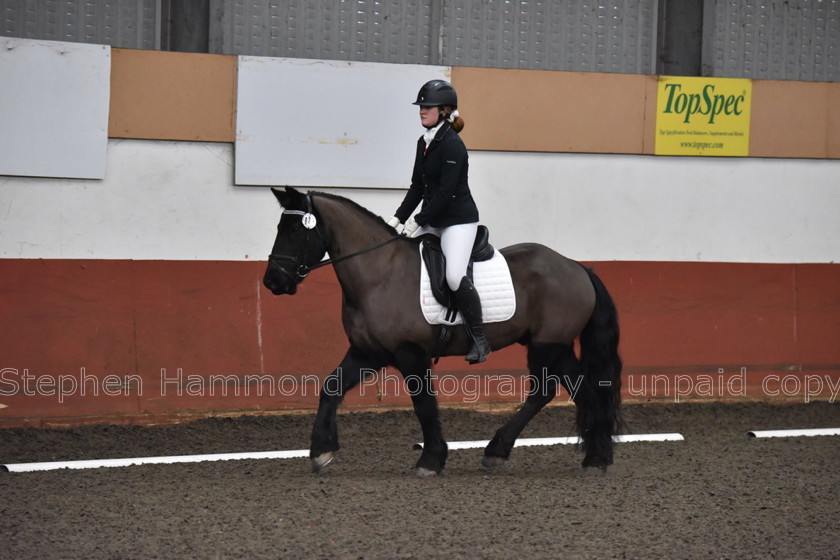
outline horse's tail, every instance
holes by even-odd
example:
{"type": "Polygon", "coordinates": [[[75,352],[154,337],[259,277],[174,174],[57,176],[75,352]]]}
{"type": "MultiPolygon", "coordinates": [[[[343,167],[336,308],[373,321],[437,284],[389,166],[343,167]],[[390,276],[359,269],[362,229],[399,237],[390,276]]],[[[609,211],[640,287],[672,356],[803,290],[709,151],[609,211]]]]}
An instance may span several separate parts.
{"type": "Polygon", "coordinates": [[[618,353],[619,333],[617,313],[613,300],[601,280],[591,269],[584,267],[595,290],[596,296],[595,308],[580,336],[581,364],[583,379],[576,401],[577,407],[577,426],[586,457],[584,461],[584,467],[593,466],[604,468],[613,461],[613,436],[622,428],[621,401],[621,378],[622,362],[618,353]]]}

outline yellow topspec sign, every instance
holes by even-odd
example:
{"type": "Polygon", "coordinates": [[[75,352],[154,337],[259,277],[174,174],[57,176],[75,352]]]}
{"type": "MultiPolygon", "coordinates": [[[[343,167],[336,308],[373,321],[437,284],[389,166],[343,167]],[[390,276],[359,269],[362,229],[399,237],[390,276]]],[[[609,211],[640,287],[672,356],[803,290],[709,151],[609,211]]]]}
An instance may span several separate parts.
{"type": "Polygon", "coordinates": [[[750,112],[752,81],[747,79],[706,78],[700,77],[674,77],[660,76],[658,87],[655,153],[659,155],[731,156],[747,156],[749,149],[750,112]]]}

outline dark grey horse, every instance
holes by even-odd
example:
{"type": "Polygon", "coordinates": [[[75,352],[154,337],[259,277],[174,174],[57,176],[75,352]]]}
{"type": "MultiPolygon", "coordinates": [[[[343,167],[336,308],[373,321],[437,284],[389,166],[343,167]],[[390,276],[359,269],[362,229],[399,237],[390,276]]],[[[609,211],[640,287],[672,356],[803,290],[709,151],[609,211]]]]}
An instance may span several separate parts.
{"type": "MultiPolygon", "coordinates": [[[[289,188],[272,190],[284,209],[264,278],[264,285],[275,294],[293,294],[310,269],[326,263],[320,260],[328,253],[343,292],[342,322],[351,346],[343,360],[324,385],[311,438],[310,455],[315,473],[321,471],[333,458],[339,448],[336,411],[345,393],[362,381],[366,374],[394,365],[411,384],[411,397],[423,434],[423,451],[415,466],[417,475],[437,474],[443,469],[449,451],[442,433],[436,396],[432,385],[431,356],[441,327],[427,324],[418,305],[420,262],[417,241],[400,236],[380,218],[347,198],[321,193],[304,193],[289,188]]],[[[500,249],[508,263],[515,288],[516,312],[508,321],[486,324],[487,335],[494,350],[516,343],[527,345],[531,390],[521,409],[499,430],[484,450],[483,465],[491,467],[504,463],[523,428],[557,393],[559,383],[573,396],[577,411],[577,428],[584,454],[583,468],[604,470],[613,460],[613,437],[620,425],[621,360],[617,352],[619,333],[615,305],[601,281],[592,271],[540,244],[520,244],[500,249]],[[579,359],[574,350],[575,339],[579,339],[579,359]]],[[[443,355],[466,355],[470,341],[460,328],[443,355]]]]}

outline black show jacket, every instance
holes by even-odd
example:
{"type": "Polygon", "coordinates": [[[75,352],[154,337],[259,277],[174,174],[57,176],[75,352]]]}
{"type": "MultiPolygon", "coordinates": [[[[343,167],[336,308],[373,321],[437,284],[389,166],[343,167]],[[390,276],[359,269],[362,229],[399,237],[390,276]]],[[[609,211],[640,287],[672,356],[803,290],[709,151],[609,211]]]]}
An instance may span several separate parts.
{"type": "Polygon", "coordinates": [[[395,215],[404,224],[422,199],[422,209],[414,218],[421,227],[427,225],[440,228],[458,224],[478,222],[479,216],[477,207],[472,197],[468,184],[468,154],[465,146],[457,133],[451,127],[450,123],[444,122],[427,149],[423,136],[418,140],[416,156],[410,188],[395,215]]]}

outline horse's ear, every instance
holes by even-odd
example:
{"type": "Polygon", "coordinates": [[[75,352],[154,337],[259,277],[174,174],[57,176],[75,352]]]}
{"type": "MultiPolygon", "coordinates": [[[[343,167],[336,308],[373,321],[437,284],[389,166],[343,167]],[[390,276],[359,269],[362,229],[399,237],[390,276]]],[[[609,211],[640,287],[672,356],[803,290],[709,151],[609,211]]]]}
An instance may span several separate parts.
{"type": "Polygon", "coordinates": [[[271,187],[271,191],[275,196],[282,207],[287,207],[290,198],[285,191],[275,187],[271,187]]]}

